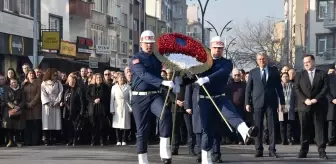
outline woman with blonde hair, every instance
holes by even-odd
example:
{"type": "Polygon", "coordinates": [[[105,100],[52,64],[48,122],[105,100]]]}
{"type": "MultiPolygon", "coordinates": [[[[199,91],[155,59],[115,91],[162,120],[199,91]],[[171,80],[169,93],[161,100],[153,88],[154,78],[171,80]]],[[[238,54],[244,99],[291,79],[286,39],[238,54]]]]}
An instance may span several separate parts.
{"type": "Polygon", "coordinates": [[[125,76],[121,73],[121,75],[119,72],[117,79],[116,84],[112,87],[111,92],[110,111],[113,116],[113,122],[112,124],[113,128],[116,128],[116,131],[117,145],[126,145],[126,133],[131,127],[131,117],[130,112],[132,111],[130,106],[131,92],[131,86],[127,84],[127,81],[125,76]]]}

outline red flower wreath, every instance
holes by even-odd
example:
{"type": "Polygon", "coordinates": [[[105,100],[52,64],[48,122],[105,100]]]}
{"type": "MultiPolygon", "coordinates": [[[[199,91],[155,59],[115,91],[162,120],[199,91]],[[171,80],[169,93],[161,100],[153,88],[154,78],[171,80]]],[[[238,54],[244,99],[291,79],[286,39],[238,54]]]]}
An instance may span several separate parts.
{"type": "Polygon", "coordinates": [[[201,43],[195,40],[191,37],[178,33],[167,33],[159,37],[158,42],[158,49],[159,53],[163,55],[167,54],[176,53],[181,53],[195,58],[199,61],[203,63],[205,63],[206,62],[208,57],[205,49],[201,43]]]}

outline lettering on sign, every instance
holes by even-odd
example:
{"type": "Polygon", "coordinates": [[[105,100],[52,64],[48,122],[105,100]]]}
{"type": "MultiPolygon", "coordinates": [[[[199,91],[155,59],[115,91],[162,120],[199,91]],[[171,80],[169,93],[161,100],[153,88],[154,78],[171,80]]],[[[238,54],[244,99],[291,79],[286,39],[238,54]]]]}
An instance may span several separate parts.
{"type": "Polygon", "coordinates": [[[84,53],[92,53],[93,45],[93,40],[88,38],[78,37],[77,38],[77,43],[76,48],[77,46],[77,52],[84,53]]]}
{"type": "Polygon", "coordinates": [[[76,56],[76,45],[73,43],[68,42],[64,41],[62,41],[61,44],[60,54],[72,56],[76,56]]]}
{"type": "Polygon", "coordinates": [[[96,45],[96,54],[110,54],[112,50],[111,50],[110,46],[106,45],[96,45]]]}
{"type": "Polygon", "coordinates": [[[24,42],[23,37],[19,36],[11,35],[9,37],[9,53],[15,55],[24,55],[24,42]]]}

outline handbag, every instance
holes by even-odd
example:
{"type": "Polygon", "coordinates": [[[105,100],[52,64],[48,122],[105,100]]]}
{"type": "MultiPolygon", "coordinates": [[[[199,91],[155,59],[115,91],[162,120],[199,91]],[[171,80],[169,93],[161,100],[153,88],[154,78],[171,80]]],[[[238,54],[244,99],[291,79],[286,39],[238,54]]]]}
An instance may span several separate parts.
{"type": "Polygon", "coordinates": [[[11,118],[19,116],[22,114],[22,110],[20,110],[20,108],[13,103],[9,102],[7,104],[10,109],[8,112],[9,113],[9,117],[11,118]]]}

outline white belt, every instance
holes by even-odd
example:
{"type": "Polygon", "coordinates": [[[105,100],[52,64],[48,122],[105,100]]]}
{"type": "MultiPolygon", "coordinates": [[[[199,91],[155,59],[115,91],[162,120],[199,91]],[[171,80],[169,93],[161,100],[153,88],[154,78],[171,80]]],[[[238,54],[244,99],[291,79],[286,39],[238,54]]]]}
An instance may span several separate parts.
{"type": "Polygon", "coordinates": [[[159,91],[132,91],[132,95],[143,95],[141,96],[149,95],[157,93],[159,93],[159,91]]]}
{"type": "MultiPolygon", "coordinates": [[[[225,96],[225,93],[223,94],[212,96],[210,97],[212,98],[219,98],[217,97],[225,96]]],[[[199,95],[201,99],[202,98],[209,99],[211,98],[208,96],[203,95],[199,95]]]]}

